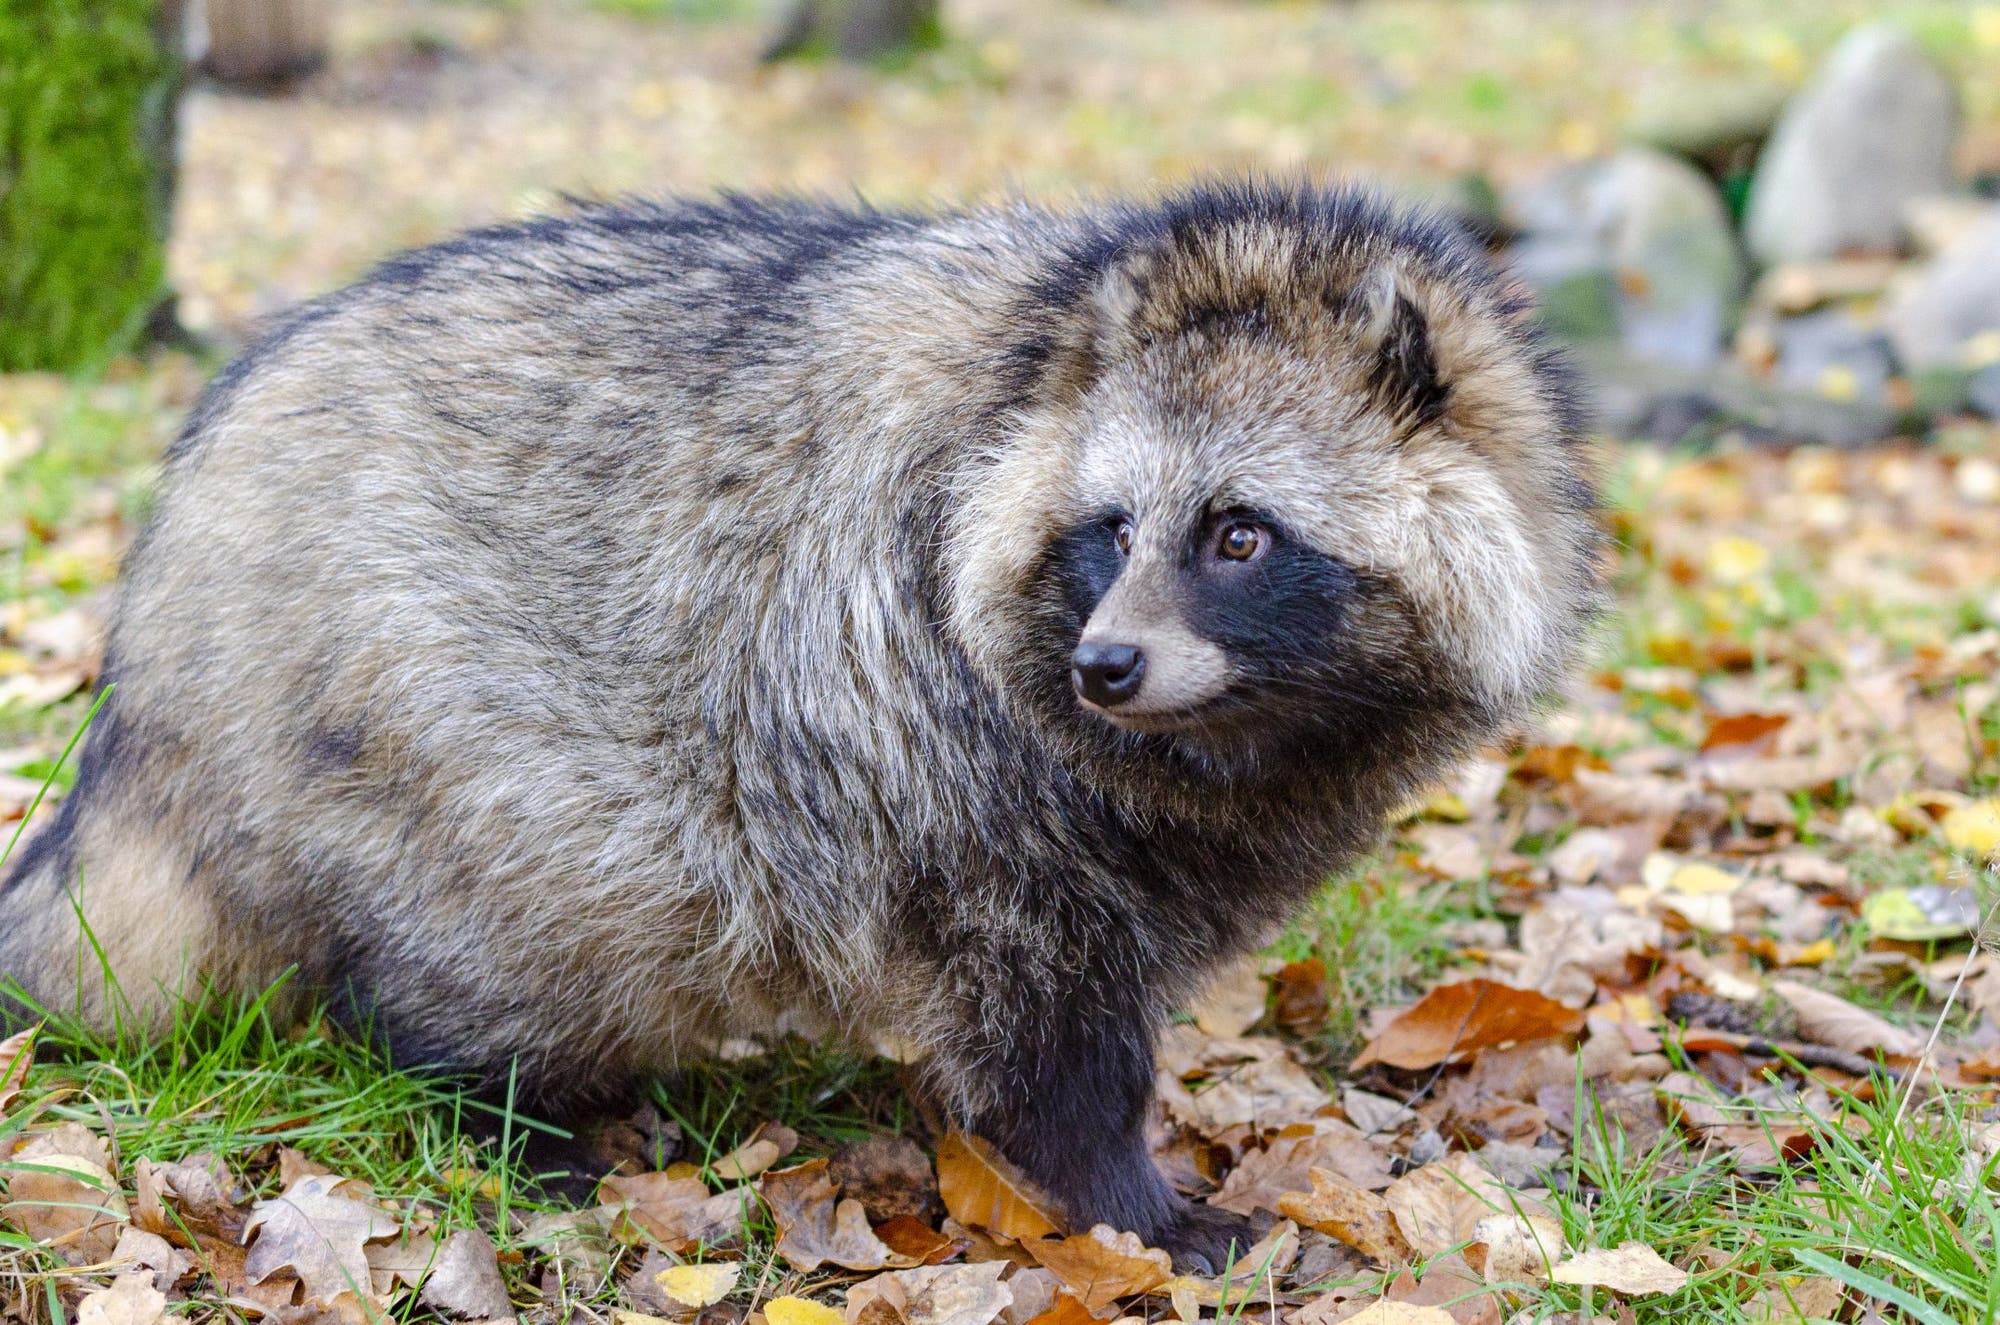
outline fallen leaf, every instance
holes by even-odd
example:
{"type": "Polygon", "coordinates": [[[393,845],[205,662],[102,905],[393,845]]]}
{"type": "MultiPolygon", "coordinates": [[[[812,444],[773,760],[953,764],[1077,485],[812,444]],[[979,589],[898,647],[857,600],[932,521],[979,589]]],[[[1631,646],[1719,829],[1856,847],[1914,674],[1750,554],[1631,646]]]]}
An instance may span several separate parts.
{"type": "Polygon", "coordinates": [[[1927,885],[1915,888],[1895,887],[1874,892],[1863,900],[1861,916],[1864,924],[1879,937],[1908,942],[1930,942],[1953,938],[1978,928],[1981,917],[1977,894],[1970,888],[1927,885]]]}
{"type": "Polygon", "coordinates": [[[648,1240],[677,1254],[730,1241],[740,1235],[744,1218],[757,1199],[749,1186],[733,1188],[711,1195],[698,1178],[656,1173],[635,1175],[612,1175],[604,1179],[599,1191],[600,1204],[615,1211],[611,1232],[625,1242],[648,1240]]]}
{"type": "Polygon", "coordinates": [[[927,1264],[938,1264],[955,1258],[965,1250],[965,1243],[932,1228],[921,1220],[905,1215],[899,1215],[875,1227],[875,1235],[900,1254],[927,1264]]]}
{"type": "Polygon", "coordinates": [[[829,1306],[797,1296],[786,1295],[770,1299],[764,1306],[764,1314],[770,1325],[846,1325],[846,1320],[842,1313],[829,1306]]]}
{"type": "Polygon", "coordinates": [[[1706,567],[1710,578],[1724,585],[1741,584],[1761,576],[1769,567],[1771,559],[1769,549],[1761,543],[1734,534],[1715,538],[1709,545],[1706,567]]]}
{"type": "Polygon", "coordinates": [[[847,1320],[853,1325],[987,1325],[1000,1318],[1014,1302],[1013,1291],[999,1280],[1009,1266],[1004,1261],[974,1264],[913,1268],[886,1273],[856,1284],[847,1293],[847,1320]]]}
{"type": "Polygon", "coordinates": [[[874,1235],[860,1201],[839,1198],[829,1173],[829,1162],[824,1158],[764,1174],[757,1188],[771,1211],[780,1233],[776,1249],[796,1271],[812,1271],[828,1261],[852,1270],[874,1270],[917,1265],[916,1259],[898,1253],[874,1235]]]}
{"type": "Polygon", "coordinates": [[[1578,1286],[1603,1287],[1622,1294],[1639,1295],[1675,1292],[1686,1285],[1689,1276],[1660,1257],[1656,1251],[1644,1243],[1629,1240],[1613,1250],[1595,1249],[1586,1251],[1554,1267],[1550,1277],[1557,1283],[1578,1286]]]}
{"type": "Polygon", "coordinates": [[[1353,1127],[1332,1119],[1316,1119],[1286,1128],[1263,1150],[1250,1153],[1228,1174],[1221,1189],[1209,1198],[1209,1203],[1245,1216],[1259,1209],[1277,1212],[1283,1195],[1312,1189],[1311,1172],[1316,1167],[1340,1173],[1359,1186],[1378,1191],[1391,1183],[1390,1155],[1353,1127]]]}
{"type": "Polygon", "coordinates": [[[1884,1053],[1908,1057],[1921,1052],[1923,1039],[1917,1032],[1900,1028],[1838,996],[1791,980],[1773,980],[1770,987],[1793,1009],[1802,1037],[1855,1054],[1884,1053]]]}
{"type": "Polygon", "coordinates": [[[1062,1239],[1041,1239],[1023,1243],[1027,1250],[1093,1312],[1106,1308],[1118,1299],[1145,1292],[1172,1278],[1172,1263],[1167,1251],[1146,1247],[1135,1233],[1115,1231],[1109,1225],[1098,1224],[1086,1233],[1062,1239]]]}
{"type": "Polygon", "coordinates": [[[166,1295],[154,1286],[151,1275],[143,1273],[129,1273],[118,1277],[110,1287],[91,1292],[81,1299],[76,1308],[76,1325],[152,1325],[165,1317],[166,1295]]]}
{"type": "Polygon", "coordinates": [[[937,1169],[940,1194],[947,1211],[963,1225],[1019,1241],[1046,1237],[1060,1231],[1053,1204],[987,1141],[971,1134],[952,1132],[937,1146],[937,1169]]]}
{"type": "Polygon", "coordinates": [[[1266,1001],[1266,985],[1258,958],[1252,956],[1239,959],[1212,977],[1199,999],[1188,1008],[1197,1027],[1206,1034],[1217,1036],[1240,1036],[1263,1017],[1266,1001]]]}
{"type": "Polygon", "coordinates": [[[2000,799],[1987,799],[1956,806],[1946,813],[1939,827],[1951,848],[1985,858],[2000,853],[2000,799]]]}
{"type": "Polygon", "coordinates": [[[861,1201],[871,1221],[880,1224],[903,1217],[928,1223],[938,1204],[938,1186],[932,1162],[921,1146],[902,1135],[876,1134],[842,1146],[830,1158],[831,1175],[845,1196],[861,1201]]]}
{"type": "Polygon", "coordinates": [[[139,1227],[189,1247],[195,1235],[206,1235],[234,1242],[241,1240],[248,1212],[238,1203],[235,1182],[219,1158],[208,1155],[196,1155],[175,1163],[155,1163],[143,1157],[134,1166],[134,1221],[139,1227]]]}
{"type": "Polygon", "coordinates": [[[1546,1282],[1553,1266],[1566,1255],[1566,1240],[1559,1222],[1550,1216],[1504,1213],[1486,1216],[1475,1224],[1472,1243],[1466,1248],[1466,1259],[1489,1284],[1534,1284],[1546,1282]]]}
{"type": "Polygon", "coordinates": [[[718,1159],[711,1166],[713,1172],[724,1181],[732,1183],[747,1182],[766,1171],[784,1155],[777,1141],[760,1137],[751,1140],[718,1159]]]}
{"type": "Polygon", "coordinates": [[[1049,1309],[1031,1318],[1026,1325],[1101,1325],[1097,1316],[1072,1295],[1064,1293],[1059,1295],[1049,1309]]]}
{"type": "Polygon", "coordinates": [[[428,1234],[407,1234],[395,1241],[370,1243],[363,1249],[370,1267],[372,1286],[377,1298],[392,1296],[399,1284],[412,1288],[419,1288],[436,1265],[439,1254],[438,1242],[428,1234]]]}
{"type": "Polygon", "coordinates": [[[1457,1325],[1501,1325],[1498,1294],[1490,1291],[1458,1253],[1426,1258],[1420,1277],[1412,1267],[1401,1270],[1385,1291],[1383,1301],[1443,1310],[1457,1325]]]}
{"type": "Polygon", "coordinates": [[[1291,1035],[1309,1037],[1324,1029],[1330,1014],[1330,996],[1327,970],[1322,960],[1315,956],[1287,963],[1272,978],[1274,1022],[1291,1035]]]}
{"type": "Polygon", "coordinates": [[[464,1319],[487,1319],[512,1316],[515,1312],[499,1268],[497,1249],[489,1236],[481,1230],[467,1228],[453,1233],[443,1244],[418,1296],[421,1303],[446,1315],[464,1319]]]}
{"type": "Polygon", "coordinates": [[[1786,714],[1743,713],[1716,718],[1711,724],[1699,748],[1702,755],[1725,754],[1735,756],[1769,753],[1775,746],[1775,735],[1791,721],[1786,714]]]}
{"type": "Polygon", "coordinates": [[[164,1292],[169,1291],[192,1270],[193,1262],[188,1255],[170,1244],[165,1238],[139,1228],[127,1226],[121,1234],[110,1259],[113,1265],[143,1270],[151,1275],[154,1286],[164,1292]]]}
{"type": "Polygon", "coordinates": [[[1385,1300],[1373,1303],[1352,1315],[1344,1317],[1345,1325],[1457,1325],[1454,1316],[1440,1307],[1385,1300]]]}
{"type": "Polygon", "coordinates": [[[104,1142],[80,1123],[66,1123],[52,1130],[31,1135],[6,1164],[7,1203],[0,1206],[0,1217],[74,1266],[109,1260],[130,1217],[126,1200],[109,1167],[109,1150],[104,1142]]]}
{"type": "Polygon", "coordinates": [[[734,1262],[712,1262],[703,1264],[676,1265],[658,1273],[655,1278],[662,1292],[676,1304],[693,1308],[707,1307],[722,1300],[735,1288],[743,1266],[734,1262]]]}
{"type": "Polygon", "coordinates": [[[1412,1071],[1432,1067],[1453,1056],[1508,1042],[1528,1041],[1572,1034],[1583,1027],[1585,1014],[1538,993],[1481,978],[1440,986],[1397,1017],[1366,1045],[1350,1067],[1353,1071],[1377,1062],[1412,1071]]]}
{"type": "Polygon", "coordinates": [[[1289,1194],[1280,1201],[1281,1215],[1324,1233],[1356,1249],[1378,1262],[1388,1264],[1407,1262],[1412,1253],[1384,1199],[1325,1169],[1315,1169],[1309,1175],[1314,1188],[1309,1194],[1289,1194]]]}
{"type": "Polygon", "coordinates": [[[245,1237],[255,1234],[245,1266],[250,1283],[257,1284],[282,1269],[291,1269],[303,1284],[308,1301],[328,1305],[343,1292],[366,1294],[373,1288],[364,1247],[367,1242],[395,1237],[401,1229],[394,1217],[361,1199],[343,1194],[350,1180],[328,1175],[306,1177],[277,1198],[256,1202],[244,1226],[245,1237]]]}

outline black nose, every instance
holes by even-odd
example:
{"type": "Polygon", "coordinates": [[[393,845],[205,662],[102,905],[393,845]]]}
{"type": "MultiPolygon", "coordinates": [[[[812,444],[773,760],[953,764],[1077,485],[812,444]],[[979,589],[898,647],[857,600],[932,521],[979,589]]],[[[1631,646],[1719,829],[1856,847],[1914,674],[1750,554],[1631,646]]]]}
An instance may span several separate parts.
{"type": "Polygon", "coordinates": [[[1145,671],[1145,659],[1141,650],[1131,645],[1086,642],[1079,645],[1072,656],[1071,681],[1077,693],[1091,703],[1108,709],[1130,699],[1139,689],[1145,671]]]}

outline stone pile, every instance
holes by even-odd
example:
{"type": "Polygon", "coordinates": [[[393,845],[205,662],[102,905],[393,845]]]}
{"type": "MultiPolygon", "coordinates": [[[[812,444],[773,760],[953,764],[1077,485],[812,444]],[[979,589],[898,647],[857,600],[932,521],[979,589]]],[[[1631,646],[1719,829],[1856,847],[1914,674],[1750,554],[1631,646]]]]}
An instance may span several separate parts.
{"type": "Polygon", "coordinates": [[[1802,90],[1783,103],[1740,95],[1707,116],[1655,114],[1634,136],[1648,140],[1603,159],[1564,167],[1507,192],[1499,209],[1511,267],[1540,296],[1550,328],[1570,343],[1594,385],[1605,430],[1672,441],[1733,431],[1779,439],[1859,446],[1901,432],[1922,435],[1939,419],[1971,414],[2000,419],[2000,200],[1975,196],[1954,171],[1959,104],[1948,78],[1903,29],[1882,22],[1851,31],[1802,90]],[[1721,162],[1754,161],[1739,227],[1714,179],[1721,162]],[[1761,105],[1767,118],[1760,146],[1752,124],[1761,105]]]}

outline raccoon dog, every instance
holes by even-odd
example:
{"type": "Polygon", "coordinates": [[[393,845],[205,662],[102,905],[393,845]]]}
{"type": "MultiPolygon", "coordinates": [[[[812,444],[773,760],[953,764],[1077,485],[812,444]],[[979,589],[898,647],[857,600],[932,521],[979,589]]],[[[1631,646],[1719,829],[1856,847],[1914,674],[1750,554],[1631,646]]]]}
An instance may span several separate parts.
{"type": "Polygon", "coordinates": [[[287,971],[381,1034],[399,1060],[517,1081],[531,1103],[559,1115],[607,1098],[716,1036],[784,1026],[855,1037],[891,1032],[921,1049],[924,1085],[955,1121],[995,1142],[1085,1227],[1102,1220],[1194,1262],[1218,1262],[1239,1224],[1174,1192],[1145,1145],[1157,1028],[1220,961],[1254,947],[1378,832],[1386,811],[1530,706],[1572,654],[1593,600],[1594,509],[1570,386],[1483,258],[1446,227],[1341,190],[1250,184],[1198,188],[1157,204],[920,215],[750,199],[608,206],[474,233],[405,257],[295,314],[216,380],[170,454],[154,519],[128,558],[106,666],[118,686],[89,738],[77,787],[0,891],[0,967],[37,1000],[107,1017],[113,997],[79,973],[80,916],[131,1004],[157,1014],[190,989],[258,990],[287,971]]]}

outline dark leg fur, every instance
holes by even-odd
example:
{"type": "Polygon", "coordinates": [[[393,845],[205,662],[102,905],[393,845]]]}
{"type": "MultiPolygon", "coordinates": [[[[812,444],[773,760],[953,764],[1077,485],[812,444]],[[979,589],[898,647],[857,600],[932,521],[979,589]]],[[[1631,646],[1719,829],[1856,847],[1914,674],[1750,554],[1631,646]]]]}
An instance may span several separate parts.
{"type": "Polygon", "coordinates": [[[1182,1268],[1217,1273],[1229,1259],[1232,1240],[1238,1256],[1252,1244],[1248,1221],[1227,1211],[1191,1204],[1171,1187],[1152,1160],[1145,1138],[1145,1121],[1153,1098],[1154,1020],[1138,1007],[1106,1007],[1103,989],[1085,996],[1027,999],[1032,1012],[1014,1019],[1004,1042],[983,1069],[1001,1102],[973,1122],[973,1130],[990,1140],[1062,1206],[1074,1233],[1100,1223],[1137,1233],[1148,1245],[1165,1248],[1182,1268]]]}

